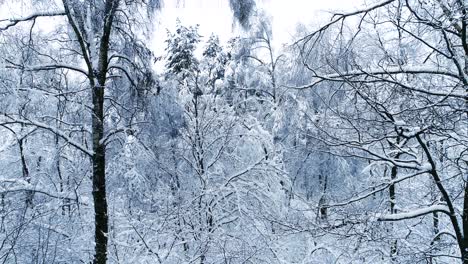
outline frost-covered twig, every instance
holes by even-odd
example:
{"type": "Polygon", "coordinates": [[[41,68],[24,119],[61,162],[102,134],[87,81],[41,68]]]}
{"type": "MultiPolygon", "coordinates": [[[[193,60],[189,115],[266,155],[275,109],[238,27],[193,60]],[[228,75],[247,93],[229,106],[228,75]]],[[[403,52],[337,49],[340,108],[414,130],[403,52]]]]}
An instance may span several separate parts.
{"type": "Polygon", "coordinates": [[[5,26],[1,27],[0,26],[0,31],[3,31],[9,29],[9,28],[14,26],[21,22],[24,22],[34,20],[39,17],[47,17],[62,16],[66,15],[64,11],[56,11],[52,12],[39,12],[31,14],[25,17],[17,18],[13,18],[0,20],[0,23],[4,22],[8,22],[5,26]]]}
{"type": "Polygon", "coordinates": [[[385,214],[377,215],[377,220],[380,221],[398,221],[403,220],[410,219],[422,216],[435,212],[441,212],[446,214],[450,214],[448,207],[445,205],[434,205],[424,208],[416,209],[411,211],[393,214],[385,214]]]}
{"type": "Polygon", "coordinates": [[[57,135],[62,138],[68,143],[84,153],[90,157],[94,156],[93,155],[93,151],[88,149],[87,147],[75,141],[68,136],[57,128],[37,121],[35,121],[20,119],[13,118],[4,114],[1,115],[7,119],[0,122],[1,125],[18,124],[28,125],[29,126],[33,126],[47,130],[57,135]]]}

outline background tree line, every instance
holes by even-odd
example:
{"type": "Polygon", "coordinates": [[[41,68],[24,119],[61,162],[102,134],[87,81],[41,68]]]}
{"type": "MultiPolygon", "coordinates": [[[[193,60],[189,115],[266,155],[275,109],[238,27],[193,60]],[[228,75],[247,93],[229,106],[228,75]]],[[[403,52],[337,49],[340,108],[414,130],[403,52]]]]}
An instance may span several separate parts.
{"type": "Polygon", "coordinates": [[[179,20],[175,29],[168,29],[163,72],[155,72],[154,63],[159,60],[147,44],[153,18],[163,6],[159,1],[65,0],[31,2],[30,13],[0,21],[0,129],[2,134],[0,152],[0,260],[4,263],[399,263],[468,263],[467,128],[468,48],[466,30],[468,6],[461,0],[442,1],[399,0],[373,1],[362,8],[348,13],[337,13],[320,28],[299,24],[292,45],[274,48],[270,17],[250,0],[230,1],[234,16],[245,30],[242,35],[221,44],[216,34],[200,37],[197,26],[183,25],[179,20]]]}

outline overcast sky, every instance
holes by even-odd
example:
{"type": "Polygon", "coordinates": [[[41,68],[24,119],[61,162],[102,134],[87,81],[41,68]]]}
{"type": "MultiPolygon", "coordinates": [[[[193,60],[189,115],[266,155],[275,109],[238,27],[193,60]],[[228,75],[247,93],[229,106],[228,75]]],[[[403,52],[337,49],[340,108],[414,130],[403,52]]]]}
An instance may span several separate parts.
{"type": "MultiPolygon", "coordinates": [[[[158,53],[163,52],[165,46],[163,42],[166,37],[166,28],[173,29],[177,18],[181,20],[184,25],[191,25],[200,24],[200,32],[202,36],[208,36],[213,32],[219,35],[222,40],[226,40],[236,32],[233,26],[233,20],[228,0],[184,0],[165,0],[164,10],[158,16],[155,34],[155,49],[158,53]]],[[[318,24],[330,15],[326,11],[335,10],[351,10],[358,7],[363,1],[361,0],[258,0],[259,6],[273,17],[273,29],[274,41],[277,46],[283,43],[290,42],[290,37],[294,32],[295,27],[297,23],[310,24],[318,24]]]]}
{"type": "MultiPolygon", "coordinates": [[[[174,30],[176,19],[179,18],[184,25],[200,24],[200,32],[202,36],[207,37],[213,32],[220,36],[222,41],[226,41],[231,37],[238,34],[238,30],[234,25],[231,11],[229,5],[229,0],[163,0],[164,4],[163,8],[156,17],[154,39],[152,44],[152,48],[159,57],[164,53],[166,35],[166,29],[174,30]]],[[[282,43],[290,43],[296,27],[297,23],[309,25],[319,25],[324,23],[325,19],[330,18],[329,10],[352,10],[357,8],[362,4],[364,0],[256,0],[258,7],[266,11],[273,19],[273,38],[275,46],[279,47],[282,43]]],[[[8,1],[0,7],[0,19],[28,15],[30,6],[23,4],[29,1],[14,0],[8,1]]],[[[48,5],[36,5],[34,9],[43,10],[48,10],[48,5]]]]}

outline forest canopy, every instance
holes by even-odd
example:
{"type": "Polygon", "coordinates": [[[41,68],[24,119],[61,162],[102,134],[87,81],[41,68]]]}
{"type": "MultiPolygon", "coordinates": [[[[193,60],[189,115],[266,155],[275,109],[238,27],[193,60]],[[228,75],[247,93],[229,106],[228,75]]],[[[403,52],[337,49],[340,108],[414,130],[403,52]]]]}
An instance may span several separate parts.
{"type": "Polygon", "coordinates": [[[159,0],[0,0],[0,8],[19,7],[20,16],[0,11],[0,263],[168,263],[266,263],[270,264],[341,263],[468,263],[468,3],[462,0],[371,0],[350,11],[331,11],[327,20],[299,23],[285,46],[277,44],[268,4],[258,0],[226,0],[236,28],[226,42],[216,32],[202,37],[200,26],[177,20],[174,28],[167,28],[163,55],[155,54],[154,30],[155,18],[167,7],[159,0]]]}

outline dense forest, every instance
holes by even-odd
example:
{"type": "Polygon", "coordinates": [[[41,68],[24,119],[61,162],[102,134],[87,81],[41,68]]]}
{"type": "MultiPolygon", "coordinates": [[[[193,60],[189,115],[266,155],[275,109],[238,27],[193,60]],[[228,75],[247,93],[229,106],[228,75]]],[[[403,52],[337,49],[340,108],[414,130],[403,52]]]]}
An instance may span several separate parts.
{"type": "Polygon", "coordinates": [[[464,0],[370,0],[357,9],[330,13],[327,20],[316,21],[314,25],[299,23],[288,44],[280,47],[273,42],[272,18],[257,0],[226,0],[238,31],[229,41],[221,41],[216,32],[202,37],[199,26],[177,21],[175,28],[168,28],[163,57],[154,53],[154,21],[166,6],[159,0],[0,0],[0,263],[94,263],[226,264],[249,263],[285,264],[340,263],[468,263],[468,2],[464,0]],[[21,5],[22,16],[10,15],[5,6],[21,5]]]}

